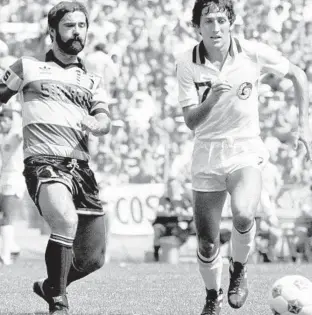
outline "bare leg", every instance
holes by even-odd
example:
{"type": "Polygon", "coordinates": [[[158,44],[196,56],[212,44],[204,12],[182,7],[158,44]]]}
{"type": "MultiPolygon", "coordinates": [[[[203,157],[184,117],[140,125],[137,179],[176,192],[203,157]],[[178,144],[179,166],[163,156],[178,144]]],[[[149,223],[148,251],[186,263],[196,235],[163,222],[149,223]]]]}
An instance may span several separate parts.
{"type": "Polygon", "coordinates": [[[228,293],[228,301],[230,306],[234,308],[238,308],[242,307],[246,300],[248,295],[247,278],[247,273],[246,264],[251,250],[253,246],[256,233],[255,214],[260,199],[261,191],[261,186],[262,182],[261,173],[259,169],[252,167],[245,167],[234,172],[228,176],[227,184],[227,188],[231,196],[231,204],[233,216],[233,225],[231,241],[231,253],[232,257],[230,261],[230,281],[228,293]]]}
{"type": "Polygon", "coordinates": [[[260,170],[252,167],[247,167],[236,171],[228,176],[227,185],[228,190],[231,195],[231,205],[233,216],[233,225],[231,245],[232,249],[232,257],[234,261],[238,261],[242,263],[246,263],[253,243],[256,231],[255,216],[258,204],[260,200],[262,180],[260,170]]]}
{"type": "Polygon", "coordinates": [[[213,289],[218,291],[221,285],[222,263],[222,259],[219,253],[219,236],[221,217],[223,207],[226,197],[226,191],[214,192],[202,192],[194,191],[193,195],[194,197],[194,212],[198,241],[198,257],[199,269],[206,287],[208,290],[213,289]]]}
{"type": "Polygon", "coordinates": [[[80,215],[79,218],[77,231],[73,249],[74,251],[74,256],[68,276],[67,285],[77,280],[82,278],[99,269],[103,266],[105,260],[106,244],[107,232],[105,222],[105,215],[101,216],[86,216],[80,215]]]}
{"type": "Polygon", "coordinates": [[[49,295],[54,296],[64,296],[66,293],[67,279],[72,260],[72,251],[73,243],[76,233],[78,218],[75,207],[72,200],[72,196],[65,185],[61,183],[48,183],[41,186],[39,194],[39,205],[43,217],[51,228],[51,235],[46,250],[45,256],[48,278],[46,282],[50,290],[49,295]]]}

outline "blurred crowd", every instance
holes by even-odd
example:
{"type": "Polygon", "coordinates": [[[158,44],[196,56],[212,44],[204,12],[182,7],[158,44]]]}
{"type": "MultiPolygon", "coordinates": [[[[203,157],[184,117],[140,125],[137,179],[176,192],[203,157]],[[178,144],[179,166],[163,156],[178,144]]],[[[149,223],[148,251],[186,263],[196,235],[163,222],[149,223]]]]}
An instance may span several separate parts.
{"type": "MultiPolygon", "coordinates": [[[[168,196],[175,199],[181,199],[190,186],[188,167],[192,149],[192,133],[186,128],[177,99],[177,84],[175,76],[175,53],[189,49],[200,39],[190,24],[194,0],[86,0],[82,0],[90,11],[90,25],[87,44],[82,56],[90,70],[97,72],[104,77],[107,90],[111,98],[110,104],[113,121],[112,132],[107,136],[90,139],[91,164],[102,187],[124,183],[169,183],[175,187],[166,191],[174,191],[175,196],[168,196]]],[[[292,146],[297,124],[298,111],[291,82],[286,79],[278,79],[273,75],[266,75],[261,78],[259,105],[262,133],[262,137],[270,152],[271,159],[264,173],[264,183],[268,208],[281,208],[290,206],[286,189],[293,187],[309,187],[311,180],[311,169],[304,157],[303,146],[297,152],[292,146]]],[[[235,36],[264,42],[278,49],[294,63],[304,69],[310,81],[310,91],[312,91],[312,0],[236,0],[235,4],[237,17],[232,29],[235,36]]],[[[2,0],[0,11],[0,49],[2,56],[0,67],[5,67],[14,59],[7,56],[38,55],[49,48],[50,40],[47,31],[46,18],[48,10],[59,1],[35,0],[2,0]]],[[[305,197],[311,192],[306,188],[305,197]]],[[[298,202],[296,210],[302,207],[298,202]]]]}

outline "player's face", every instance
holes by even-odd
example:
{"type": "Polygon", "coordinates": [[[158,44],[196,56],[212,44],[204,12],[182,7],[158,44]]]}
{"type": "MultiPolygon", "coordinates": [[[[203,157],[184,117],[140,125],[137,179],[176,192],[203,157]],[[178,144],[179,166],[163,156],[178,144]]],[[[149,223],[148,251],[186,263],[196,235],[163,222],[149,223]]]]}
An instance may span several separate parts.
{"type": "Polygon", "coordinates": [[[57,31],[55,29],[55,40],[60,49],[65,53],[71,55],[76,55],[83,50],[85,44],[87,32],[87,27],[86,18],[83,12],[79,11],[69,13],[65,14],[63,18],[60,20],[57,31]]]}
{"type": "Polygon", "coordinates": [[[225,12],[220,12],[217,8],[212,12],[208,12],[208,8],[203,8],[202,13],[199,29],[200,33],[202,36],[205,43],[208,47],[221,47],[224,43],[228,41],[230,34],[230,22],[225,12]]]}
{"type": "Polygon", "coordinates": [[[2,116],[0,118],[0,132],[3,133],[8,133],[10,131],[12,124],[12,119],[10,117],[2,116]]]}

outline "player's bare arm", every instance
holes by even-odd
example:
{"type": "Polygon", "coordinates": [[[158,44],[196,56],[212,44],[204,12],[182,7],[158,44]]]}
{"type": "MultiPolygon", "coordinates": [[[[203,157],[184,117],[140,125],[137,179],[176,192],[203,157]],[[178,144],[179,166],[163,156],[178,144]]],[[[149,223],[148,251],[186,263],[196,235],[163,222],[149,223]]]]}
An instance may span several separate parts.
{"type": "Polygon", "coordinates": [[[185,107],[183,109],[183,113],[185,122],[189,129],[194,130],[202,121],[206,119],[214,105],[215,105],[223,93],[228,92],[232,87],[227,81],[218,80],[212,83],[211,89],[207,97],[203,102],[196,106],[196,105],[185,107]]]}
{"type": "Polygon", "coordinates": [[[284,74],[286,78],[290,79],[292,81],[294,88],[296,100],[298,106],[299,112],[299,126],[298,133],[296,136],[296,147],[298,140],[302,142],[306,149],[306,156],[310,161],[312,158],[312,138],[310,130],[309,123],[308,111],[309,101],[308,80],[306,75],[304,71],[297,66],[290,62],[285,58],[277,51],[263,44],[260,44],[257,51],[258,57],[261,61],[263,68],[264,72],[271,73],[279,72],[284,74]]]}
{"type": "Polygon", "coordinates": [[[95,136],[102,136],[106,134],[110,131],[110,120],[109,116],[105,113],[99,113],[94,116],[89,115],[84,117],[84,118],[81,123],[82,127],[82,129],[92,133],[95,136]]]}
{"type": "Polygon", "coordinates": [[[303,143],[307,151],[306,155],[309,160],[312,160],[312,137],[309,124],[309,116],[308,112],[309,104],[309,99],[308,80],[306,75],[304,71],[300,68],[294,64],[290,63],[289,70],[286,77],[292,81],[294,87],[295,93],[296,101],[298,105],[299,113],[299,125],[297,139],[303,143]]]}

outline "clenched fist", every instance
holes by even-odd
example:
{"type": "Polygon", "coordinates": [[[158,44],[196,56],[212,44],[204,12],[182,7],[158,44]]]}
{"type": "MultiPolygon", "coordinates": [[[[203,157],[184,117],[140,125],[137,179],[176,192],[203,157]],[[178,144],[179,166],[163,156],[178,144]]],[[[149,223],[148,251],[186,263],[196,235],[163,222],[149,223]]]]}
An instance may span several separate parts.
{"type": "Polygon", "coordinates": [[[306,159],[310,161],[312,160],[312,134],[310,128],[307,126],[303,127],[305,128],[299,128],[297,133],[295,133],[293,137],[294,141],[294,148],[297,149],[298,147],[298,143],[301,142],[305,146],[306,150],[306,159]]]}
{"type": "Polygon", "coordinates": [[[228,91],[231,90],[232,86],[225,80],[221,80],[220,78],[213,82],[213,83],[211,87],[211,92],[213,93],[219,98],[223,93],[228,91]]]}

